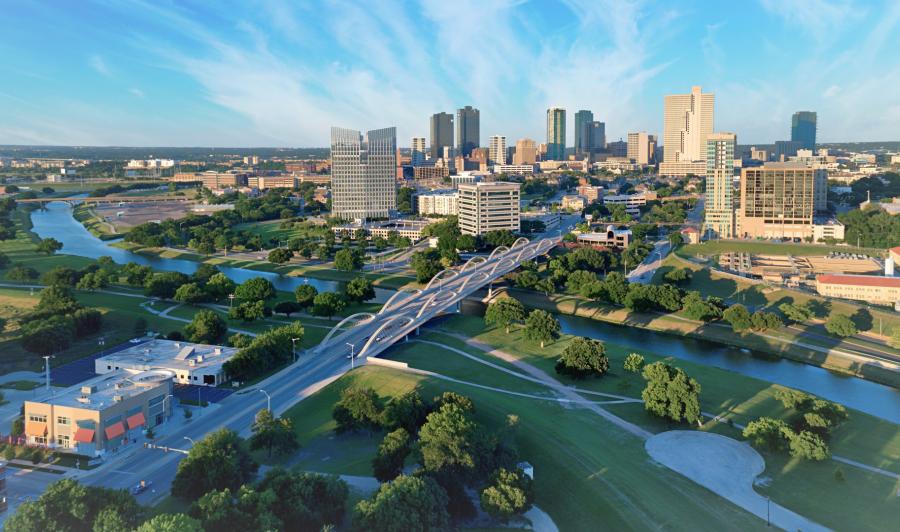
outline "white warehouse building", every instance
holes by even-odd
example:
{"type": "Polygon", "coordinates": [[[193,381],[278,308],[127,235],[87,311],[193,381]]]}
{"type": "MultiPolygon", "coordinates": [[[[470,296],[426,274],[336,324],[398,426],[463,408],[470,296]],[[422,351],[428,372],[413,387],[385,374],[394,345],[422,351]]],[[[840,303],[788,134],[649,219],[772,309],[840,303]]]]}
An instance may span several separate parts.
{"type": "Polygon", "coordinates": [[[151,370],[167,370],[173,373],[173,383],[214,386],[228,381],[222,366],[237,352],[236,348],[157,339],[138,344],[105,356],[95,359],[95,373],[102,374],[123,370],[135,374],[151,370]]]}

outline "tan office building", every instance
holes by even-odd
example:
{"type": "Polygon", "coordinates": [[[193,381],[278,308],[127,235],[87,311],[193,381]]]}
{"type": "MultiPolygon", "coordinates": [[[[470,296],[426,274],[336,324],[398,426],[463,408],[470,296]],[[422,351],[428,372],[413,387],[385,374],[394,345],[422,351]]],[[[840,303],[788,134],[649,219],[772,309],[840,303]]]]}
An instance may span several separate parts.
{"type": "Polygon", "coordinates": [[[627,140],[627,158],[631,159],[636,164],[643,166],[649,165],[654,155],[656,140],[655,136],[649,135],[645,132],[638,132],[636,133],[628,133],[627,140]]]}
{"type": "Polygon", "coordinates": [[[203,171],[205,172],[178,172],[169,180],[173,182],[200,182],[202,186],[208,189],[213,190],[246,186],[248,179],[247,175],[243,173],[230,172],[203,171]]]}
{"type": "Polygon", "coordinates": [[[762,166],[742,169],[741,178],[739,221],[739,236],[750,238],[804,238],[813,236],[814,217],[817,205],[816,186],[822,186],[826,174],[821,170],[807,166],[788,163],[769,163],[762,166]]]}
{"type": "Polygon", "coordinates": [[[710,93],[703,93],[700,86],[693,86],[689,94],[667,95],[664,100],[664,162],[683,162],[706,161],[706,142],[708,135],[713,132],[715,95],[710,93]]]}
{"type": "Polygon", "coordinates": [[[513,158],[513,165],[534,165],[537,160],[537,147],[535,141],[531,139],[526,138],[520,139],[516,142],[515,151],[513,158]]]}
{"type": "Polygon", "coordinates": [[[165,401],[172,392],[172,372],[157,370],[134,375],[121,371],[97,377],[85,383],[80,389],[71,389],[44,401],[24,401],[25,434],[27,443],[31,445],[39,445],[89,456],[93,456],[116,450],[134,443],[145,429],[162,424],[172,413],[171,399],[165,401]]]}
{"type": "Polygon", "coordinates": [[[734,155],[736,144],[736,135],[732,133],[717,133],[707,136],[705,212],[704,229],[709,237],[726,238],[734,238],[736,228],[735,219],[736,206],[734,200],[734,155]]]}
{"type": "Polygon", "coordinates": [[[506,137],[501,135],[494,135],[489,137],[489,163],[493,165],[506,165],[506,137]]]}
{"type": "Polygon", "coordinates": [[[497,230],[508,230],[517,233],[520,229],[520,184],[507,182],[480,182],[469,184],[460,184],[459,189],[459,228],[463,234],[478,235],[497,230]]]}
{"type": "Polygon", "coordinates": [[[260,190],[274,189],[278,188],[295,189],[298,184],[298,180],[293,176],[278,175],[280,176],[254,176],[248,177],[248,186],[252,188],[256,188],[260,190]]]}
{"type": "Polygon", "coordinates": [[[816,276],[816,288],[818,293],[823,296],[870,302],[880,304],[893,305],[900,301],[900,278],[894,277],[886,277],[871,275],[844,275],[829,274],[816,276]]]}

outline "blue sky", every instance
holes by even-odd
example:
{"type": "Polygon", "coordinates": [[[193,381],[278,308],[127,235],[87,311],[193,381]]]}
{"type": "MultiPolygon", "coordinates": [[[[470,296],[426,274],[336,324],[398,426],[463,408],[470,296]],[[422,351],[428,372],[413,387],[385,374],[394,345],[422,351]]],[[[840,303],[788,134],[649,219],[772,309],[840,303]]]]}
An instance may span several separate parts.
{"type": "Polygon", "coordinates": [[[662,134],[662,96],[699,85],[716,94],[716,130],[737,132],[740,143],[764,143],[789,137],[790,114],[798,109],[819,111],[819,141],[900,140],[900,1],[768,0],[669,2],[594,0],[540,1],[478,0],[377,1],[373,2],[261,0],[247,1],[37,0],[5,3],[0,21],[0,144],[54,144],[162,146],[326,146],[330,125],[367,129],[396,125],[399,145],[408,146],[410,136],[427,135],[429,114],[471,104],[481,109],[482,143],[493,133],[544,140],[545,109],[556,104],[568,109],[570,145],[574,111],[587,108],[606,123],[610,141],[639,130],[662,134]]]}

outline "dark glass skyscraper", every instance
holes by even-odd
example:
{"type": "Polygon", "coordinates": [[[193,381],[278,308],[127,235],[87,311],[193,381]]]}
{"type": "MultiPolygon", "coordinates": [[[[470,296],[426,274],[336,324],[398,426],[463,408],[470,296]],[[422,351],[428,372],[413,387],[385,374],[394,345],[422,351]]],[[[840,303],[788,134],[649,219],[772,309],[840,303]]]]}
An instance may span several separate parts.
{"type": "Polygon", "coordinates": [[[588,127],[594,120],[592,111],[586,110],[580,110],[575,113],[575,118],[574,147],[577,154],[590,153],[590,145],[588,127]]]}
{"type": "Polygon", "coordinates": [[[799,146],[804,149],[815,150],[816,143],[817,123],[817,113],[809,111],[798,111],[793,114],[792,118],[791,137],[791,141],[799,143],[799,146]]]}
{"type": "Polygon", "coordinates": [[[456,116],[456,134],[457,150],[458,154],[468,157],[474,149],[480,146],[480,111],[472,106],[467,106],[457,109],[456,116]]]}
{"type": "Polygon", "coordinates": [[[560,161],[565,160],[566,146],[566,124],[565,109],[554,107],[547,110],[547,145],[546,160],[556,160],[560,161]]]}
{"type": "Polygon", "coordinates": [[[431,116],[430,124],[431,144],[431,157],[434,159],[442,158],[444,153],[444,147],[448,147],[452,148],[454,145],[453,140],[454,136],[453,129],[453,114],[441,112],[431,116]]]}

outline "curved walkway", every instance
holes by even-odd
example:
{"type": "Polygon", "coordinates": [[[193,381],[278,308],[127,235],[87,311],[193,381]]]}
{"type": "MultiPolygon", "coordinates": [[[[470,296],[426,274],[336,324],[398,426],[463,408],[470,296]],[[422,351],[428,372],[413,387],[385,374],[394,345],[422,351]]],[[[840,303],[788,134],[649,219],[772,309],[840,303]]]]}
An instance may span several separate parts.
{"type": "Polygon", "coordinates": [[[645,448],[649,455],[656,461],[694,481],[751,513],[784,530],[824,531],[828,529],[786,508],[755,492],[753,486],[754,479],[765,470],[765,463],[762,457],[747,443],[714,433],[676,430],[660,433],[647,440],[645,448]]]}

